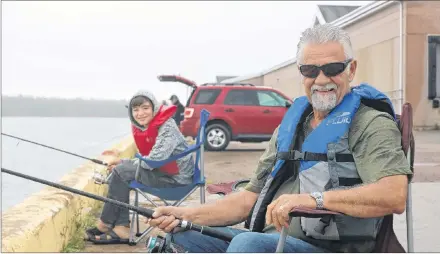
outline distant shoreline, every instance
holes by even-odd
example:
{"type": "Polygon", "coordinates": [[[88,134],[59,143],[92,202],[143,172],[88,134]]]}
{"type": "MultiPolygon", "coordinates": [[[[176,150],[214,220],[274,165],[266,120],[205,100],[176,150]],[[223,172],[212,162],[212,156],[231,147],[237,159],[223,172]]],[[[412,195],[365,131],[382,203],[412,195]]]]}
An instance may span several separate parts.
{"type": "Polygon", "coordinates": [[[51,115],[53,116],[37,115],[3,115],[2,113],[1,117],[4,118],[128,118],[128,115],[124,116],[64,116],[59,116],[51,115]]]}
{"type": "Polygon", "coordinates": [[[74,99],[50,98],[25,96],[10,96],[2,95],[1,108],[2,117],[69,117],[73,118],[77,117],[98,118],[126,118],[128,114],[126,106],[129,102],[122,100],[109,100],[87,99],[82,99],[78,98],[74,99]]]}

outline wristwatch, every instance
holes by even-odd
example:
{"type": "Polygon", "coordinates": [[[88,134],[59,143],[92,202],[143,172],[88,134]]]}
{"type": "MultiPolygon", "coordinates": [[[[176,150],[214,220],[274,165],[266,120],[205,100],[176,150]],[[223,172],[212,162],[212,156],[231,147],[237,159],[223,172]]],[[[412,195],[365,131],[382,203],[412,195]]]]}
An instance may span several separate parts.
{"type": "Polygon", "coordinates": [[[321,192],[313,192],[309,195],[315,199],[317,206],[316,204],[316,209],[324,209],[323,198],[323,193],[321,192]]]}

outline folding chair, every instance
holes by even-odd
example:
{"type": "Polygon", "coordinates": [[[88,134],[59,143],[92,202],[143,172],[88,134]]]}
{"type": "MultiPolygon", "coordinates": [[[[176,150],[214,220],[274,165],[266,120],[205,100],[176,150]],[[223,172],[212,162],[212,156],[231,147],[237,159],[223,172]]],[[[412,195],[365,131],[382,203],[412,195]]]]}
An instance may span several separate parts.
{"type": "MultiPolygon", "coordinates": [[[[168,188],[155,188],[143,185],[135,180],[130,182],[130,186],[135,193],[134,205],[139,206],[139,198],[138,194],[140,194],[156,207],[159,207],[147,194],[153,195],[157,197],[165,203],[165,205],[179,206],[183,202],[194,192],[200,187],[200,202],[205,204],[205,187],[204,164],[204,160],[203,155],[204,149],[205,127],[210,114],[207,110],[202,109],[200,114],[200,125],[195,144],[190,146],[183,152],[179,154],[162,161],[157,161],[145,160],[138,152],[135,157],[143,161],[153,168],[158,168],[168,163],[176,160],[194,152],[196,153],[195,167],[194,171],[193,180],[191,184],[183,186],[168,188]],[[172,204],[167,201],[174,201],[172,204]]],[[[129,245],[135,245],[147,235],[154,228],[150,226],[142,233],[139,232],[139,215],[133,211],[130,227],[130,232],[129,245]],[[136,218],[137,227],[136,240],[134,234],[134,226],[135,216],[136,218]]]]}
{"type": "MultiPolygon", "coordinates": [[[[405,103],[402,108],[402,115],[397,115],[397,119],[402,139],[402,148],[409,162],[411,170],[414,172],[414,162],[415,144],[412,131],[413,127],[413,116],[411,104],[405,103]]],[[[398,240],[393,228],[393,214],[385,216],[376,240],[376,245],[373,251],[375,253],[404,253],[405,250],[398,240]]],[[[412,203],[411,202],[411,184],[409,181],[406,207],[407,249],[410,253],[414,252],[413,239],[412,203]]],[[[289,213],[290,217],[299,217],[318,218],[330,215],[337,215],[341,213],[325,210],[319,210],[296,207],[289,213]]],[[[283,252],[284,245],[287,235],[287,228],[283,227],[278,243],[276,251],[278,253],[283,252]]]]}

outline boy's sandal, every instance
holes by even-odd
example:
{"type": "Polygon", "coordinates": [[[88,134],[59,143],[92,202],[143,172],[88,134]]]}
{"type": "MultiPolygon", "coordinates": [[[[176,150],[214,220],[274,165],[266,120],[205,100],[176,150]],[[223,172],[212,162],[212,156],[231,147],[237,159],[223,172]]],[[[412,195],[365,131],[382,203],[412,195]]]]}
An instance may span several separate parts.
{"type": "Polygon", "coordinates": [[[127,244],[129,243],[129,239],[123,239],[118,236],[112,229],[110,232],[104,233],[100,235],[99,234],[99,239],[96,239],[96,235],[91,239],[89,240],[95,244],[127,244]]]}

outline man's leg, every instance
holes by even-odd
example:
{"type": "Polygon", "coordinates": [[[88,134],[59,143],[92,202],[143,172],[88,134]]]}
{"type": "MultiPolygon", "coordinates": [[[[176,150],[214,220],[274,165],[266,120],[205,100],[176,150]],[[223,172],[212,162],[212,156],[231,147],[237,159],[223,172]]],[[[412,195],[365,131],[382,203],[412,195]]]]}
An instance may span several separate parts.
{"type": "MultiPolygon", "coordinates": [[[[204,235],[195,231],[189,230],[174,234],[173,238],[173,242],[181,246],[190,253],[202,253],[211,252],[224,253],[228,247],[229,243],[219,239],[204,235]]],[[[214,227],[217,229],[226,232],[228,232],[234,236],[248,231],[227,227],[214,227]]]]}
{"type": "MultiPolygon", "coordinates": [[[[256,253],[266,252],[272,253],[276,251],[277,244],[279,240],[280,234],[270,234],[251,232],[247,232],[236,236],[231,242],[226,252],[245,253],[253,252],[256,253]]],[[[317,253],[328,252],[327,250],[319,248],[304,241],[288,236],[284,248],[283,252],[294,253],[317,253]]]]}

